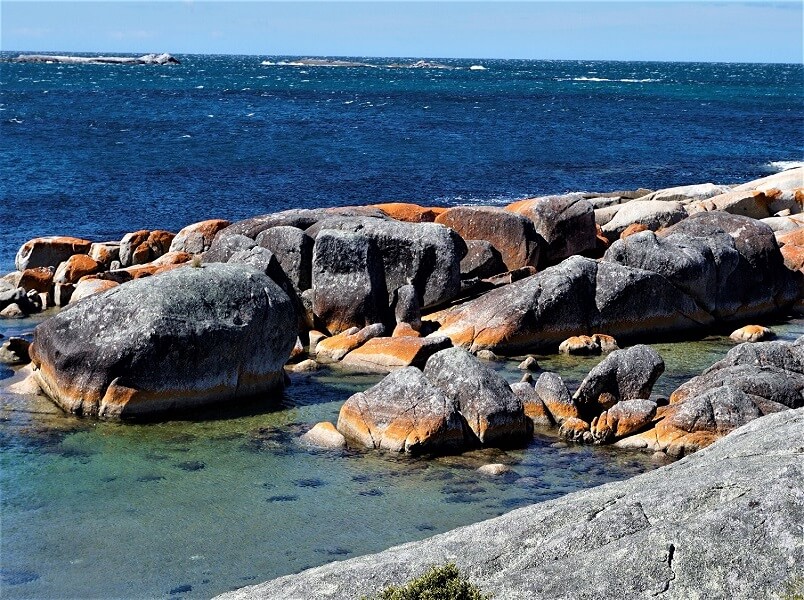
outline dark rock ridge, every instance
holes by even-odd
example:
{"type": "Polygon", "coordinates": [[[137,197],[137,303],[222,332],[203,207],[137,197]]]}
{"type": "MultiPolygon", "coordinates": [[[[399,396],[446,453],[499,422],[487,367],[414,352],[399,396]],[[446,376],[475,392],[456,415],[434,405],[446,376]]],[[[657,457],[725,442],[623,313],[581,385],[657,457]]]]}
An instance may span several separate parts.
{"type": "Polygon", "coordinates": [[[492,291],[481,297],[435,315],[442,326],[440,330],[456,344],[506,353],[554,347],[567,337],[599,331],[628,340],[662,333],[697,329],[717,323],[768,315],[790,306],[801,296],[801,274],[787,269],[771,229],[762,223],[749,218],[720,212],[697,213],[658,234],[645,231],[615,242],[600,262],[574,256],[533,276],[492,291]]]}
{"type": "Polygon", "coordinates": [[[30,352],[37,382],[51,399],[68,412],[105,417],[134,417],[190,408],[214,402],[231,401],[284,387],[283,367],[296,341],[296,316],[289,297],[265,274],[248,266],[215,264],[197,268],[181,268],[153,277],[135,280],[81,301],[37,326],[30,352]]]}
{"type": "Polygon", "coordinates": [[[157,65],[180,64],[179,60],[167,53],[160,54],[148,54],[137,57],[97,56],[38,55],[38,54],[27,55],[23,54],[11,59],[13,62],[32,63],[88,64],[124,64],[147,65],[157,65]]]}
{"type": "Polygon", "coordinates": [[[647,598],[723,598],[751,600],[760,597],[785,597],[804,577],[804,545],[801,534],[804,511],[801,482],[804,477],[804,449],[800,440],[804,424],[804,408],[756,419],[700,452],[672,464],[634,478],[570,494],[565,497],[519,509],[505,515],[375,554],[334,563],[221,595],[220,600],[294,599],[327,598],[350,599],[374,594],[391,584],[399,585],[423,573],[429,567],[453,561],[486,593],[508,600],[647,598]]]}

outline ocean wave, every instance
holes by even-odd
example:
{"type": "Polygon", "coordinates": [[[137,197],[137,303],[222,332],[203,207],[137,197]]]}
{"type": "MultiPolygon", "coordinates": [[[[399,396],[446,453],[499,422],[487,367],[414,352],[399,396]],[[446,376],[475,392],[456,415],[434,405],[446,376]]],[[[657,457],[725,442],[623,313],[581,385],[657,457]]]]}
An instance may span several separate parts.
{"type": "Polygon", "coordinates": [[[662,79],[647,78],[641,79],[625,78],[615,79],[595,77],[590,77],[582,76],[578,77],[558,79],[558,81],[594,82],[611,82],[634,83],[642,83],[661,82],[662,79]]]}
{"type": "Polygon", "coordinates": [[[804,161],[773,161],[769,163],[770,167],[776,171],[780,172],[800,167],[804,167],[804,161]]]}

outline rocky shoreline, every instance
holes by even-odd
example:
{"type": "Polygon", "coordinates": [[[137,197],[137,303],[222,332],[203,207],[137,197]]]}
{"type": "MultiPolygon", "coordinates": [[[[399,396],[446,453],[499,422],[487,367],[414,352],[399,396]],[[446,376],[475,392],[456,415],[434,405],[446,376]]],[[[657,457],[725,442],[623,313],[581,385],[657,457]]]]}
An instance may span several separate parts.
{"type": "MultiPolygon", "coordinates": [[[[30,350],[23,340],[10,340],[21,363],[30,356],[30,382],[67,412],[109,418],[152,418],[273,393],[286,385],[289,372],[304,372],[335,363],[348,371],[389,372],[379,384],[345,401],[337,425],[321,423],[309,439],[325,445],[352,445],[413,453],[453,453],[481,446],[525,445],[534,427],[551,428],[561,437],[578,443],[610,443],[683,457],[754,418],[800,405],[804,378],[799,343],[767,342],[739,348],[667,399],[650,395],[665,363],[649,346],[617,346],[744,323],[793,310],[802,297],[804,232],[797,218],[803,208],[802,167],[732,188],[708,184],[663,190],[553,196],[518,201],[504,208],[474,207],[433,208],[401,203],[331,209],[283,211],[240,221],[210,220],[190,225],[176,234],[161,230],[132,232],[119,241],[97,242],[67,237],[34,238],[22,246],[16,256],[17,271],[0,279],[0,316],[11,319],[56,305],[66,308],[37,327],[30,350]],[[510,386],[487,361],[533,351],[557,351],[608,354],[575,390],[569,390],[558,373],[542,373],[533,357],[522,362],[523,380],[510,386]]],[[[733,332],[736,340],[754,343],[773,335],[766,328],[751,326],[733,332]]]]}
{"type": "Polygon", "coordinates": [[[312,598],[356,599],[376,594],[390,584],[400,585],[432,567],[454,561],[482,590],[496,598],[514,599],[705,598],[793,598],[802,593],[804,577],[804,494],[802,490],[804,455],[800,433],[804,427],[804,408],[760,418],[738,429],[701,452],[646,474],[519,509],[489,520],[375,554],[334,563],[223,594],[219,600],[304,600],[312,598]]]}
{"type": "MultiPolygon", "coordinates": [[[[636,597],[668,592],[677,598],[718,585],[740,598],[763,586],[779,589],[781,554],[802,551],[790,539],[800,531],[801,495],[789,486],[802,450],[794,444],[804,402],[804,339],[774,341],[771,329],[755,324],[799,310],[804,293],[804,167],[731,188],[708,184],[666,189],[528,198],[505,207],[431,207],[400,203],[271,213],[232,223],[218,218],[189,225],[180,231],[141,230],[104,242],[57,236],[34,238],[18,249],[15,271],[0,278],[0,318],[11,319],[54,309],[29,340],[12,337],[1,346],[0,361],[24,366],[9,393],[45,395],[67,413],[110,419],[158,419],[191,413],[202,407],[261,399],[268,407],[294,375],[329,367],[346,376],[356,372],[388,373],[379,383],[344,400],[336,423],[320,422],[302,436],[302,442],[320,448],[352,448],[425,455],[454,454],[481,447],[523,447],[537,430],[572,443],[608,444],[677,459],[712,445],[710,452],[672,466],[672,483],[664,470],[532,508],[381,555],[321,569],[237,593],[234,597],[341,597],[341,591],[368,593],[416,574],[437,559],[456,559],[486,590],[509,597],[564,597],[567,584],[593,598],[612,596],[616,581],[636,597]],[[669,336],[684,337],[727,328],[736,344],[723,358],[663,398],[652,391],[666,364],[648,343],[669,336]],[[573,390],[558,373],[543,371],[531,352],[605,355],[573,390]],[[746,532],[779,540],[751,543],[772,565],[757,574],[740,552],[737,579],[701,565],[727,553],[746,532]],[[706,538],[679,525],[685,519],[703,527],[719,518],[737,522],[732,533],[706,538]],[[493,366],[494,360],[521,360],[522,381],[509,384],[493,366]],[[744,497],[764,521],[740,516],[737,499],[744,497]],[[477,535],[500,540],[494,559],[477,535]],[[569,573],[559,585],[550,574],[558,564],[569,573]],[[790,523],[767,519],[778,509],[790,523]],[[760,495],[760,486],[773,490],[773,499],[760,495]]],[[[504,476],[506,465],[486,464],[482,474],[504,476]]]]}

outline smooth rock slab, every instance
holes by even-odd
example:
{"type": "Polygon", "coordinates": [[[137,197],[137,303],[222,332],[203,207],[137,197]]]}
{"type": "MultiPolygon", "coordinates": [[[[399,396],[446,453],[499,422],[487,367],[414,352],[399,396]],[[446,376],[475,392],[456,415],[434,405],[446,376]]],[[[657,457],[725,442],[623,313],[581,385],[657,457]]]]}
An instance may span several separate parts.
{"type": "Polygon", "coordinates": [[[450,340],[444,336],[432,336],[423,338],[407,336],[397,337],[375,337],[346,355],[341,363],[364,370],[382,372],[409,366],[423,367],[432,355],[451,346],[450,340]]]}
{"type": "Polygon", "coordinates": [[[18,271],[24,271],[28,268],[41,267],[56,267],[75,254],[85,254],[89,252],[91,245],[90,241],[72,237],[56,236],[35,238],[28,241],[20,247],[15,258],[15,264],[18,271]]]}
{"type": "Polygon", "coordinates": [[[783,597],[804,575],[804,546],[800,524],[804,521],[804,496],[800,487],[804,474],[804,455],[800,433],[804,427],[804,409],[757,419],[696,454],[646,474],[519,509],[503,516],[451,531],[426,540],[398,546],[381,553],[334,563],[221,595],[221,600],[297,600],[313,598],[351,599],[374,595],[389,585],[401,585],[434,566],[452,561],[487,593],[505,600],[563,600],[574,598],[594,600],[667,598],[680,600],[718,598],[754,600],[759,597],[783,597]]]}
{"type": "Polygon", "coordinates": [[[31,353],[37,380],[47,395],[68,412],[105,417],[130,417],[187,409],[214,402],[231,401],[283,388],[284,374],[282,369],[296,341],[296,317],[290,299],[269,277],[247,266],[215,264],[199,268],[180,268],[156,276],[135,280],[72,305],[36,328],[31,353]]]}

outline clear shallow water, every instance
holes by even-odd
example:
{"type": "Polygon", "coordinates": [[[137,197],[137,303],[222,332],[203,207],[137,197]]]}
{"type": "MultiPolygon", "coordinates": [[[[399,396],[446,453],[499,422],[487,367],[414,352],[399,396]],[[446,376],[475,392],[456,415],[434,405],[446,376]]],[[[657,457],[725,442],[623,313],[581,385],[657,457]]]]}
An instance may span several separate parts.
{"type": "Polygon", "coordinates": [[[404,200],[428,204],[499,203],[534,194],[665,186],[709,181],[731,183],[762,176],[780,168],[777,162],[804,160],[804,65],[773,65],[566,61],[447,61],[456,70],[261,66],[259,56],[180,56],[183,65],[169,67],[0,63],[0,229],[0,271],[11,270],[16,249],[30,236],[59,233],[111,240],[141,228],[177,229],[191,222],[212,217],[236,219],[288,208],[328,206],[404,200]],[[466,67],[481,62],[488,70],[472,71],[466,67]]]}
{"type": "MultiPolygon", "coordinates": [[[[527,448],[507,451],[489,450],[433,459],[414,459],[373,452],[312,450],[298,443],[297,437],[321,419],[335,421],[342,402],[352,393],[373,384],[380,377],[327,371],[311,376],[295,375],[285,394],[235,412],[200,415],[194,420],[125,425],[64,416],[51,402],[8,395],[0,388],[0,490],[2,494],[2,589],[4,598],[83,598],[94,597],[201,598],[308,567],[379,550],[493,516],[521,506],[634,475],[658,466],[648,454],[588,446],[553,447],[556,438],[540,433],[527,448]],[[522,477],[516,481],[481,478],[473,469],[488,462],[506,462],[522,477]]],[[[653,392],[666,396],[681,383],[724,355],[733,344],[723,337],[713,336],[696,342],[656,344],[668,366],[653,392]]],[[[600,358],[541,356],[542,367],[562,373],[572,390],[600,358]]],[[[804,319],[772,324],[783,340],[804,335],[804,319]]],[[[0,334],[29,333],[35,321],[0,323],[0,334]]],[[[520,378],[516,360],[490,363],[512,382],[520,378]]]]}

